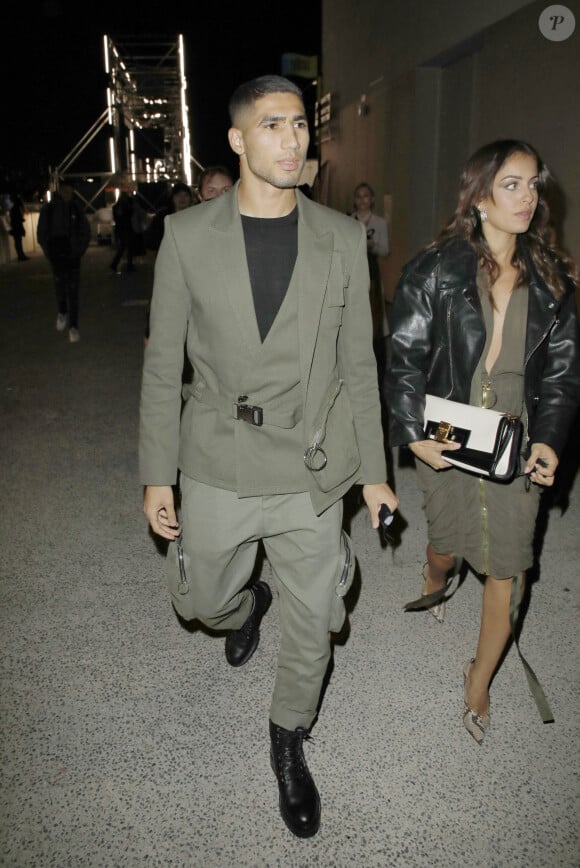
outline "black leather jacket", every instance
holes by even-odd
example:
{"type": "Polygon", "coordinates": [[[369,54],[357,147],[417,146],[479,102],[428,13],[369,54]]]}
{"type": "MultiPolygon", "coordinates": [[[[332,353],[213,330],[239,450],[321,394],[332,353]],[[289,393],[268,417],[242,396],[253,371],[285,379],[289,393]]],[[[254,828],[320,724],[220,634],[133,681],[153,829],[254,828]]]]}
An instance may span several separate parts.
{"type": "MultiPolygon", "coordinates": [[[[485,328],[476,282],[477,261],[475,251],[469,243],[458,239],[422,252],[406,266],[396,289],[393,306],[389,317],[392,339],[392,362],[386,378],[386,396],[389,408],[390,444],[396,446],[424,439],[423,427],[424,397],[426,393],[469,404],[472,378],[485,345],[485,328]]],[[[580,369],[579,338],[575,298],[572,287],[557,301],[533,267],[524,242],[520,235],[519,241],[526,259],[530,276],[525,355],[525,401],[528,417],[528,442],[544,442],[561,454],[580,399],[580,369]]]]}

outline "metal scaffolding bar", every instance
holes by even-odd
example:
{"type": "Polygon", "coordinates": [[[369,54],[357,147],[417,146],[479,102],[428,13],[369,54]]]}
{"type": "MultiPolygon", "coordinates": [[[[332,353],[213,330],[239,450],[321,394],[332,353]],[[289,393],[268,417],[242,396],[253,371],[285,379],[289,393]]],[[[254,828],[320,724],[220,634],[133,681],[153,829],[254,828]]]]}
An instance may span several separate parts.
{"type": "Polygon", "coordinates": [[[191,185],[192,166],[203,167],[191,152],[187,79],[185,73],[185,56],[183,36],[116,36],[103,35],[103,42],[105,71],[107,76],[106,108],[60,163],[51,173],[51,189],[56,190],[64,176],[71,178],[91,175],[102,179],[102,183],[90,200],[82,197],[88,206],[94,209],[96,199],[106,188],[128,186],[139,192],[139,184],[183,181],[191,185]],[[70,172],[71,168],[80,155],[103,129],[108,137],[109,170],[86,173],[70,172]]]}
{"type": "Polygon", "coordinates": [[[108,77],[108,103],[111,128],[110,147],[111,173],[124,172],[131,183],[165,181],[173,183],[180,180],[191,185],[191,164],[200,165],[191,155],[183,38],[180,34],[175,41],[161,37],[125,36],[104,36],[105,67],[108,77]]]}

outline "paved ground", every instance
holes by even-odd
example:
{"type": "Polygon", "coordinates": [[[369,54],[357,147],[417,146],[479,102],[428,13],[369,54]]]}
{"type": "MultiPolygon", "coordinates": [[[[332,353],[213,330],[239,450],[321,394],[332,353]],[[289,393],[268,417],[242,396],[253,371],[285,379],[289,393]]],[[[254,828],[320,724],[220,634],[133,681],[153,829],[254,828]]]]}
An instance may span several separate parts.
{"type": "Polygon", "coordinates": [[[411,467],[394,467],[404,520],[399,547],[384,546],[353,503],[351,529],[359,560],[358,580],[350,597],[350,628],[335,648],[335,663],[307,755],[322,795],[323,819],[319,836],[305,842],[293,838],[278,817],[276,784],[269,766],[267,718],[278,637],[277,603],[264,621],[261,644],[251,663],[237,672],[225,664],[222,639],[182,627],[172,612],[164,585],[163,557],[145,527],[136,467],[136,435],[144,312],[151,285],[151,266],[118,278],[109,272],[110,250],[92,247],[83,262],[82,341],[74,346],[54,330],[55,314],[48,268],[43,258],[0,266],[0,438],[2,507],[0,585],[2,767],[0,865],[66,868],[199,866],[205,868],[363,866],[552,868],[578,865],[578,666],[577,635],[580,486],[571,487],[566,512],[553,508],[547,515],[540,570],[522,635],[522,648],[545,685],[557,722],[542,725],[516,654],[512,651],[492,686],[492,730],[479,749],[461,726],[462,664],[474,651],[480,599],[479,582],[470,574],[450,605],[442,628],[426,614],[404,614],[403,603],[418,593],[426,531],[411,467]]]}

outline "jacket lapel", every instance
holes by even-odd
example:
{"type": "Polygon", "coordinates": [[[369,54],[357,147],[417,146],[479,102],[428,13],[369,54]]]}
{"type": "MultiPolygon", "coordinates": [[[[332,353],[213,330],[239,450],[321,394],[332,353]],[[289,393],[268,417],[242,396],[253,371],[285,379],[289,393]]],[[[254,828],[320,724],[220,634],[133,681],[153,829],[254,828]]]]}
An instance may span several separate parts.
{"type": "Polygon", "coordinates": [[[300,368],[303,387],[307,387],[309,379],[324,300],[333,262],[339,267],[338,257],[333,257],[333,233],[318,224],[315,212],[307,198],[297,190],[297,198],[299,214],[298,227],[298,255],[291,285],[296,281],[298,290],[298,324],[300,355],[300,368]]]}
{"type": "Polygon", "coordinates": [[[218,211],[210,227],[211,232],[219,233],[219,265],[237,328],[250,353],[255,354],[261,346],[261,341],[256,316],[248,268],[242,223],[237,203],[238,181],[232,192],[221,197],[220,202],[223,206],[218,211]]]}
{"type": "MultiPolygon", "coordinates": [[[[300,356],[300,367],[303,384],[308,384],[324,299],[332,266],[339,267],[338,258],[333,256],[333,234],[318,224],[315,211],[308,199],[297,190],[298,216],[298,254],[289,289],[293,291],[296,285],[298,297],[298,325],[300,356]]],[[[248,269],[242,224],[237,203],[238,182],[230,194],[222,197],[223,206],[218,210],[209,230],[219,234],[220,266],[225,286],[236,324],[249,351],[254,356],[262,346],[259,332],[248,269]]]]}

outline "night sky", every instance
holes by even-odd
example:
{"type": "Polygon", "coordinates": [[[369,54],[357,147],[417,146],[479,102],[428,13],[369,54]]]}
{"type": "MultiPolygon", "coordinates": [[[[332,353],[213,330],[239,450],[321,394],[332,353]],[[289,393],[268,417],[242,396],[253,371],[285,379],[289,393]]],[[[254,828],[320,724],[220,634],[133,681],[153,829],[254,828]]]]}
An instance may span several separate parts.
{"type": "MultiPolygon", "coordinates": [[[[202,164],[222,163],[235,168],[226,138],[228,124],[227,103],[233,89],[241,82],[264,73],[279,73],[281,53],[319,54],[321,37],[320,4],[317,0],[297,0],[286,6],[260,0],[241,3],[222,1],[148,3],[119,0],[115,2],[88,3],[45,0],[34,3],[10,4],[3,16],[7,23],[3,26],[4,118],[0,149],[0,185],[24,188],[41,180],[49,165],[58,165],[95,121],[106,106],[102,35],[185,35],[190,111],[195,155],[202,164]]],[[[71,169],[78,171],[108,169],[104,132],[71,169]]]]}

